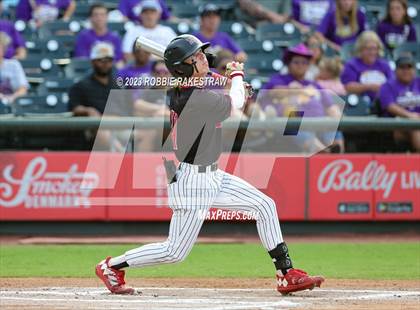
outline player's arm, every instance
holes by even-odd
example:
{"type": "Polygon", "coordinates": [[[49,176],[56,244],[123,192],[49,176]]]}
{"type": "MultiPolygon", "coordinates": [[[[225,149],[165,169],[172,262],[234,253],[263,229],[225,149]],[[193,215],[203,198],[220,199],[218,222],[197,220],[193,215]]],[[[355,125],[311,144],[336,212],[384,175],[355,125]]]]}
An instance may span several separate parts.
{"type": "Polygon", "coordinates": [[[244,79],[243,64],[236,62],[232,62],[227,64],[226,69],[227,74],[228,74],[231,81],[231,84],[229,92],[229,98],[230,96],[232,106],[238,109],[243,108],[245,101],[245,91],[243,77],[244,79]]]}

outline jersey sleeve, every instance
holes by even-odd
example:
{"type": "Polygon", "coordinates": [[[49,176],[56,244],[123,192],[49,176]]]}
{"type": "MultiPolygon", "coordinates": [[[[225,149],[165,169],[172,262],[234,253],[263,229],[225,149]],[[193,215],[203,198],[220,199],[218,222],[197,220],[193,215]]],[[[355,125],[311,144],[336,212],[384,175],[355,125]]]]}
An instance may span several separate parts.
{"type": "Polygon", "coordinates": [[[346,65],[345,63],[344,69],[341,75],[341,82],[345,85],[351,82],[358,82],[358,75],[356,71],[351,64],[352,63],[347,63],[346,65]]]}
{"type": "Polygon", "coordinates": [[[380,88],[378,96],[382,109],[385,110],[389,107],[388,106],[396,102],[396,97],[393,91],[392,92],[392,88],[389,83],[384,83],[380,88]]]}

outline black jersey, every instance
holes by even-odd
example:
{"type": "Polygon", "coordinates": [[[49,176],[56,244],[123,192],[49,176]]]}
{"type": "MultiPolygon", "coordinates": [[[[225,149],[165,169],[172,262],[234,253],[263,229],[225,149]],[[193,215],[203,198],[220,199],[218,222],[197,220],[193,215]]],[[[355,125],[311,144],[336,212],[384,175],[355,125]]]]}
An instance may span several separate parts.
{"type": "Polygon", "coordinates": [[[188,88],[179,88],[168,90],[169,100],[169,105],[171,112],[172,142],[174,151],[178,160],[182,162],[199,165],[208,165],[217,161],[222,151],[222,143],[221,122],[229,117],[231,112],[231,98],[220,90],[203,89],[194,87],[188,88]]]}

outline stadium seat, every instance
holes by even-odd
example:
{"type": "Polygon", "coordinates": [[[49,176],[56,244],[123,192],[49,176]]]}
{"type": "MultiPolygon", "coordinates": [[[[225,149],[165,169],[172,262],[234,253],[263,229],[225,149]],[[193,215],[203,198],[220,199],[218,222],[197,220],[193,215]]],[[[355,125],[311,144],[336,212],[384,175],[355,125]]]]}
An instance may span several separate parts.
{"type": "Polygon", "coordinates": [[[21,20],[17,20],[14,24],[15,28],[23,37],[26,40],[36,39],[38,36],[37,30],[34,28],[32,28],[30,23],[25,22],[21,20]]]}
{"type": "Polygon", "coordinates": [[[417,62],[420,62],[420,46],[418,42],[406,42],[397,47],[394,51],[394,59],[396,59],[400,56],[406,54],[411,54],[411,56],[415,58],[417,62]]]}
{"type": "Polygon", "coordinates": [[[27,77],[30,83],[41,83],[45,77],[49,77],[53,77],[51,76],[57,77],[61,75],[60,68],[49,58],[44,55],[30,55],[24,60],[19,60],[27,77]]]}
{"type": "Polygon", "coordinates": [[[237,21],[224,21],[220,23],[219,31],[220,31],[228,33],[231,36],[235,38],[244,38],[249,37],[249,33],[246,28],[245,25],[237,21]]]}
{"type": "Polygon", "coordinates": [[[198,7],[191,3],[177,3],[177,4],[170,7],[171,11],[171,13],[179,18],[196,18],[199,14],[198,7]]]}
{"type": "Polygon", "coordinates": [[[91,4],[89,3],[83,3],[82,1],[78,1],[74,12],[72,16],[72,18],[78,20],[83,20],[81,21],[88,19],[89,15],[89,12],[91,4]]]}
{"type": "Polygon", "coordinates": [[[126,31],[125,27],[125,23],[123,22],[109,22],[107,25],[108,29],[112,31],[116,32],[121,36],[123,36],[124,35],[126,31]]]}
{"type": "Polygon", "coordinates": [[[16,109],[16,114],[19,116],[33,116],[45,114],[61,114],[64,116],[69,116],[67,104],[63,102],[62,98],[54,94],[49,94],[47,95],[26,96],[17,98],[14,105],[16,109]]]}
{"type": "Polygon", "coordinates": [[[10,105],[7,105],[3,103],[0,100],[0,118],[7,116],[13,115],[12,110],[10,105]]]}
{"type": "Polygon", "coordinates": [[[283,66],[283,64],[279,57],[271,56],[266,55],[268,54],[254,54],[256,55],[251,55],[245,64],[245,69],[247,73],[247,76],[251,78],[259,76],[267,76],[280,71],[283,66]]]}
{"type": "Polygon", "coordinates": [[[82,28],[81,22],[74,20],[66,22],[67,21],[55,21],[46,23],[42,26],[40,28],[38,32],[41,39],[48,39],[52,37],[52,36],[73,35],[77,34],[82,28]]]}
{"type": "Polygon", "coordinates": [[[75,58],[73,58],[69,64],[64,68],[65,77],[71,79],[78,80],[83,77],[87,75],[91,70],[91,64],[89,59],[75,58]]]}
{"type": "Polygon", "coordinates": [[[191,25],[185,22],[177,22],[161,21],[160,24],[164,25],[169,27],[178,34],[182,34],[192,32],[191,25]]]}
{"type": "Polygon", "coordinates": [[[354,56],[354,51],[355,43],[345,43],[341,46],[340,55],[340,56],[343,61],[344,62],[348,60],[354,56]]]}
{"type": "Polygon", "coordinates": [[[350,94],[342,97],[345,102],[344,113],[344,115],[351,116],[367,116],[371,115],[372,102],[371,101],[369,97],[365,96],[358,96],[354,94],[350,94]]]}
{"type": "Polygon", "coordinates": [[[293,45],[301,41],[301,34],[299,30],[290,23],[282,24],[263,23],[258,25],[256,31],[256,39],[259,41],[269,40],[273,41],[275,45],[279,46],[286,47],[293,45]]]}
{"type": "Polygon", "coordinates": [[[59,77],[61,78],[54,77],[56,78],[46,78],[44,82],[39,86],[37,90],[39,95],[45,95],[53,93],[67,93],[70,88],[74,83],[74,81],[75,80],[64,77],[59,77]]]}

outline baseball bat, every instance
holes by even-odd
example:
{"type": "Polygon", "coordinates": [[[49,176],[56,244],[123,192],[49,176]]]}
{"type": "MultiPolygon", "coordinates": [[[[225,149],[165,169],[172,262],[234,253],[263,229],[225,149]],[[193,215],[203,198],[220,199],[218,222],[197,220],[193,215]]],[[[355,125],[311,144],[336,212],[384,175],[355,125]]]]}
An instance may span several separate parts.
{"type": "Polygon", "coordinates": [[[135,49],[139,49],[140,48],[158,57],[163,59],[164,55],[165,47],[162,45],[153,41],[142,36],[140,36],[136,39],[135,44],[135,49]]]}

